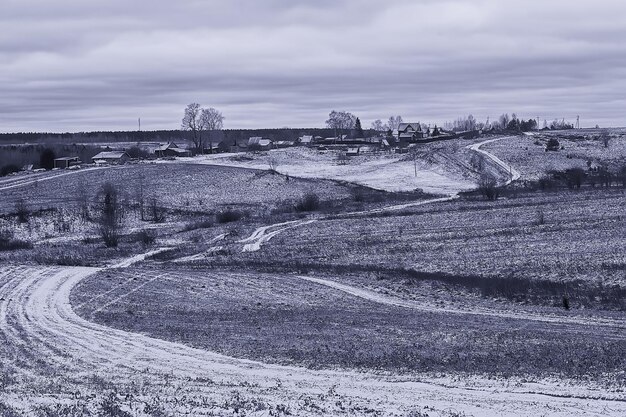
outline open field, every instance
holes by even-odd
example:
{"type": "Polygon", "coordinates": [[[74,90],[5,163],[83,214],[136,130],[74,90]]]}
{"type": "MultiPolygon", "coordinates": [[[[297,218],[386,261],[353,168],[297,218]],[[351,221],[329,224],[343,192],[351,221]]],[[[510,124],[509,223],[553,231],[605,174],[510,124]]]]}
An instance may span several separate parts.
{"type": "MultiPolygon", "coordinates": [[[[323,269],[330,265],[343,266],[349,271],[351,266],[357,270],[379,272],[383,275],[391,275],[399,269],[464,276],[490,277],[495,287],[499,280],[546,281],[570,284],[569,293],[575,293],[578,285],[625,288],[626,218],[626,196],[622,190],[596,191],[522,194],[495,202],[459,200],[409,208],[400,213],[370,216],[366,215],[347,222],[343,219],[331,219],[289,230],[277,236],[259,253],[243,253],[237,256],[244,263],[315,269],[317,264],[323,269]]],[[[561,293],[546,296],[545,302],[561,303],[561,293]]],[[[617,299],[606,305],[624,309],[623,300],[617,299]]],[[[593,300],[579,299],[581,305],[598,304],[593,300]]]]}
{"type": "Polygon", "coordinates": [[[614,129],[606,132],[610,139],[606,147],[601,138],[603,130],[584,130],[580,133],[576,131],[550,132],[540,132],[530,136],[512,136],[506,140],[498,141],[485,145],[484,149],[514,165],[521,174],[523,180],[536,180],[545,176],[550,171],[564,171],[570,168],[577,168],[588,169],[588,162],[615,169],[626,164],[626,131],[621,129],[614,129]],[[545,146],[549,138],[556,138],[564,149],[546,152],[545,146]]]}
{"type": "MultiPolygon", "coordinates": [[[[514,309],[500,314],[481,314],[480,300],[474,297],[476,315],[439,308],[431,303],[397,304],[357,296],[297,275],[224,272],[180,267],[130,269],[119,274],[114,271],[94,275],[80,284],[73,293],[72,300],[79,315],[105,325],[191,345],[232,356],[290,365],[303,365],[310,368],[360,368],[399,372],[450,372],[471,375],[496,375],[532,378],[555,377],[591,379],[598,382],[619,379],[626,364],[621,354],[626,348],[626,326],[618,319],[605,321],[549,310],[527,311],[514,309]],[[560,355],[547,353],[559,351],[560,346],[568,346],[560,355]],[[464,325],[459,327],[457,321],[461,315],[464,325]],[[551,321],[541,321],[546,317],[552,317],[551,321]]],[[[397,296],[396,301],[407,300],[397,296]]]]}

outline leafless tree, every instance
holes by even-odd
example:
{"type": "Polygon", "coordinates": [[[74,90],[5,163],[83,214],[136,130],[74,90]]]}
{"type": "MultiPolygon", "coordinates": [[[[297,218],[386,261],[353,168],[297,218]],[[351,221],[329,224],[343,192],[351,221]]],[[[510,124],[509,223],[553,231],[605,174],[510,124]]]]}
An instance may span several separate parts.
{"type": "Polygon", "coordinates": [[[202,126],[201,118],[202,110],[198,103],[190,103],[185,109],[180,129],[191,132],[191,139],[194,145],[195,149],[200,151],[203,149],[202,126]]]}
{"type": "Polygon", "coordinates": [[[605,148],[608,148],[610,144],[611,138],[611,137],[609,133],[607,130],[603,130],[600,135],[600,139],[602,142],[605,148]]]}
{"type": "Polygon", "coordinates": [[[344,131],[349,131],[355,126],[356,120],[356,116],[348,112],[341,111],[339,112],[334,110],[329,114],[329,118],[326,122],[327,127],[334,129],[335,133],[335,138],[344,133],[344,131]]]}
{"type": "Polygon", "coordinates": [[[387,126],[388,124],[388,129],[393,130],[398,129],[399,126],[403,121],[402,117],[399,115],[397,116],[391,116],[388,121],[387,126]]]}
{"type": "Polygon", "coordinates": [[[385,126],[380,119],[376,119],[372,124],[371,128],[378,133],[382,133],[382,132],[386,131],[385,126]]]}
{"type": "Polygon", "coordinates": [[[100,215],[98,220],[100,236],[107,247],[118,247],[122,219],[123,217],[123,209],[119,200],[120,198],[119,193],[116,187],[110,183],[105,183],[103,186],[99,196],[99,209],[100,215]]]}
{"type": "Polygon", "coordinates": [[[166,219],[166,210],[164,207],[160,206],[156,197],[152,197],[150,200],[149,210],[152,218],[152,221],[156,223],[163,223],[166,219]]]}
{"type": "Polygon", "coordinates": [[[221,130],[223,126],[224,117],[221,112],[212,107],[207,109],[201,109],[200,121],[201,133],[202,135],[202,131],[207,131],[209,138],[209,143],[211,143],[211,134],[215,131],[221,130]]]}

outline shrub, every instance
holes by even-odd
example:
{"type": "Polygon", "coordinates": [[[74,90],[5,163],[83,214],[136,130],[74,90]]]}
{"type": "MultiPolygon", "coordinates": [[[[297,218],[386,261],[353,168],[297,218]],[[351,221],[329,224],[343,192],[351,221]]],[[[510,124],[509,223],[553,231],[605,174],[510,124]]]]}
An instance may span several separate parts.
{"type": "Polygon", "coordinates": [[[559,141],[555,138],[550,138],[547,143],[546,146],[546,151],[558,151],[560,147],[560,145],[559,141]]]}
{"type": "Polygon", "coordinates": [[[154,244],[156,240],[156,235],[154,231],[148,230],[142,230],[136,234],[136,241],[142,242],[141,243],[145,246],[150,246],[154,244]]]}
{"type": "Polygon", "coordinates": [[[30,213],[28,209],[24,200],[22,199],[21,199],[16,202],[15,211],[16,209],[16,215],[19,222],[20,223],[27,223],[30,213]]]}
{"type": "Polygon", "coordinates": [[[184,232],[200,229],[210,228],[214,226],[214,222],[212,220],[208,219],[201,219],[203,220],[199,220],[192,222],[186,224],[183,229],[184,232]]]}
{"type": "Polygon", "coordinates": [[[487,200],[494,201],[498,199],[499,195],[499,191],[496,180],[490,176],[483,176],[480,181],[479,186],[479,191],[487,200]]]}
{"type": "Polygon", "coordinates": [[[565,170],[565,175],[568,187],[571,189],[575,188],[580,189],[583,181],[586,175],[584,170],[581,168],[573,168],[565,170]]]}
{"type": "Polygon", "coordinates": [[[296,203],[295,207],[296,211],[302,212],[306,212],[318,210],[320,206],[320,201],[318,195],[314,193],[308,193],[298,202],[296,203]]]}
{"type": "Polygon", "coordinates": [[[150,203],[149,209],[152,219],[152,221],[156,223],[163,223],[166,219],[166,209],[163,207],[158,205],[158,202],[156,198],[151,198],[150,203]]]}
{"type": "Polygon", "coordinates": [[[216,215],[216,219],[218,223],[225,223],[234,222],[239,220],[244,217],[244,213],[240,211],[234,210],[227,210],[220,212],[216,215]]]}
{"type": "Polygon", "coordinates": [[[6,251],[24,249],[30,249],[34,246],[30,242],[18,239],[14,239],[14,235],[12,231],[8,230],[0,230],[0,251],[6,251]]]}

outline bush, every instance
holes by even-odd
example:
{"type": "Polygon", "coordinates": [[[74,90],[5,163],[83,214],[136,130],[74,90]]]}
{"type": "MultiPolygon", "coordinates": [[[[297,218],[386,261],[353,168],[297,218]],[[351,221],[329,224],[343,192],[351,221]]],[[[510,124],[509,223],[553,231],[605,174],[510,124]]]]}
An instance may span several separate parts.
{"type": "Polygon", "coordinates": [[[5,251],[25,249],[30,249],[34,246],[30,242],[17,239],[14,239],[14,235],[12,231],[8,230],[0,230],[0,251],[5,251]]]}
{"type": "Polygon", "coordinates": [[[320,201],[318,195],[314,193],[307,193],[295,206],[296,211],[303,212],[308,212],[318,210],[320,206],[320,201]]]}
{"type": "Polygon", "coordinates": [[[140,230],[142,231],[138,232],[135,239],[140,242],[145,246],[149,246],[153,245],[156,241],[156,235],[154,231],[148,230],[140,230]]]}
{"type": "Polygon", "coordinates": [[[244,217],[244,213],[241,212],[236,210],[227,210],[221,212],[216,215],[216,219],[218,223],[225,223],[234,222],[239,220],[244,217]]]}
{"type": "Polygon", "coordinates": [[[546,146],[546,151],[558,151],[560,147],[560,145],[559,141],[555,138],[550,138],[547,143],[546,146]]]}
{"type": "Polygon", "coordinates": [[[479,185],[479,190],[482,195],[488,200],[493,201],[497,200],[499,196],[499,190],[497,186],[497,183],[495,179],[489,176],[485,176],[481,178],[479,185]]]}
{"type": "Polygon", "coordinates": [[[584,170],[581,168],[572,168],[565,171],[565,175],[568,187],[571,189],[580,189],[584,179],[586,175],[584,170]]]}
{"type": "Polygon", "coordinates": [[[16,215],[18,219],[19,223],[27,223],[30,213],[28,209],[24,200],[21,199],[16,202],[15,211],[16,209],[16,215]]]}
{"type": "Polygon", "coordinates": [[[214,224],[212,220],[208,219],[201,219],[203,220],[199,220],[192,222],[186,224],[183,229],[184,232],[200,229],[210,228],[214,226],[214,224]]]}

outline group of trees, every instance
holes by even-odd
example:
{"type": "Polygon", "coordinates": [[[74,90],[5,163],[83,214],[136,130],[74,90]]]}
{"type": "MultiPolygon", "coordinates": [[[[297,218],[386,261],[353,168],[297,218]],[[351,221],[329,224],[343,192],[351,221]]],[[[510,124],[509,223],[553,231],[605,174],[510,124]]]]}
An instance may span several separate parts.
{"type": "Polygon", "coordinates": [[[403,121],[402,117],[399,115],[397,116],[393,116],[389,117],[387,123],[383,123],[381,119],[378,119],[373,122],[371,128],[374,132],[381,133],[392,131],[398,128],[403,121]]]}
{"type": "Polygon", "coordinates": [[[191,132],[191,140],[196,150],[202,152],[205,146],[206,132],[209,132],[223,129],[224,115],[214,108],[203,108],[197,103],[190,103],[185,109],[181,125],[181,130],[191,132]]]}
{"type": "Polygon", "coordinates": [[[343,111],[336,111],[334,110],[329,113],[329,117],[326,121],[326,126],[331,129],[333,129],[335,133],[335,137],[339,137],[340,135],[347,134],[344,132],[349,132],[353,129],[355,125],[357,120],[356,116],[349,112],[343,111]]]}

